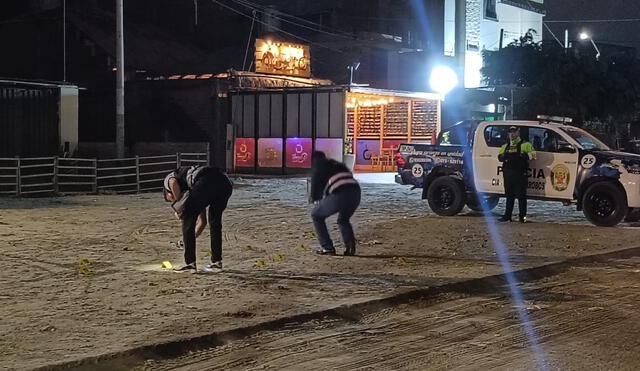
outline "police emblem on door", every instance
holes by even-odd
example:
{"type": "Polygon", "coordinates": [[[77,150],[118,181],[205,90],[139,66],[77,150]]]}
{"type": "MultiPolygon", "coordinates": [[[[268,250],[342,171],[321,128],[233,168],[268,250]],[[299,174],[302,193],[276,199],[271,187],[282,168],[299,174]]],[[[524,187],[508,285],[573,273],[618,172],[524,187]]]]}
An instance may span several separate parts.
{"type": "Polygon", "coordinates": [[[553,188],[557,191],[563,191],[567,189],[569,185],[570,178],[570,174],[569,169],[565,166],[560,164],[552,168],[551,174],[551,181],[553,188]]]}

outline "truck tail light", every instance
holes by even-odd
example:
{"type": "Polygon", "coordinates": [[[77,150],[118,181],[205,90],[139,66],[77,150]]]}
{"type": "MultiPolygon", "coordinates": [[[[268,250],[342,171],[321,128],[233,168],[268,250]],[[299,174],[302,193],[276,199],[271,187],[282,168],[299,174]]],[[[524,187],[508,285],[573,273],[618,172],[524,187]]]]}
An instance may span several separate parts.
{"type": "Polygon", "coordinates": [[[399,152],[397,152],[395,156],[395,160],[397,165],[399,168],[403,168],[405,166],[406,162],[401,153],[399,152]]]}

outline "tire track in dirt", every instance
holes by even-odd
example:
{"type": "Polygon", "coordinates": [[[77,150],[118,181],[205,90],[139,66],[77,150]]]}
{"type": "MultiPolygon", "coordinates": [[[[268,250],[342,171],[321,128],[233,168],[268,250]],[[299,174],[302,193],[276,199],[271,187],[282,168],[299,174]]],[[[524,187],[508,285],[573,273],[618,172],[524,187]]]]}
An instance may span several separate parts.
{"type": "MultiPolygon", "coordinates": [[[[267,369],[290,370],[376,370],[395,369],[410,370],[439,369],[518,369],[535,367],[526,336],[508,296],[475,296],[468,294],[445,294],[427,301],[386,308],[363,316],[355,322],[339,320],[315,321],[276,331],[259,333],[245,339],[171,360],[148,362],[138,370],[187,370],[196,368],[202,370],[258,370],[267,369]]],[[[522,285],[525,292],[525,303],[536,335],[544,350],[548,367],[568,369],[582,369],[586,361],[581,359],[582,350],[573,348],[576,344],[595,347],[585,350],[585,354],[594,354],[607,365],[606,354],[598,354],[599,344],[615,342],[625,338],[621,333],[638,333],[640,314],[630,316],[618,308],[638,303],[640,292],[629,278],[629,273],[637,269],[637,265],[625,264],[618,267],[584,267],[572,269],[553,278],[522,285]],[[613,298],[609,290],[616,286],[616,294],[613,298]]],[[[631,362],[638,357],[632,345],[622,358],[631,362]]],[[[623,361],[617,361],[621,368],[608,369],[625,369],[623,361]]],[[[628,369],[633,369],[632,363],[627,363],[628,369]]]]}
{"type": "MultiPolygon", "coordinates": [[[[317,257],[312,248],[317,242],[306,232],[311,231],[310,210],[304,196],[304,181],[254,180],[255,187],[235,190],[224,218],[224,231],[238,238],[225,246],[225,264],[230,273],[217,276],[181,276],[159,270],[163,260],[182,261],[182,251],[168,248],[168,242],[180,239],[180,228],[169,207],[158,194],[138,196],[93,196],[38,200],[28,210],[31,200],[10,200],[10,208],[2,210],[2,233],[12,233],[4,250],[13,255],[0,280],[5,289],[2,309],[4,338],[0,340],[3,366],[20,369],[57,364],[80,364],[88,359],[101,359],[139,349],[155,349],[159,344],[190,343],[213,333],[229,333],[237,335],[245,328],[250,333],[269,323],[283,324],[287,318],[306,321],[323,312],[349,323],[360,320],[361,313],[342,313],[328,308],[349,307],[355,303],[374,303],[375,308],[382,307],[375,299],[412,291],[419,287],[433,287],[499,273],[491,247],[484,244],[484,218],[471,216],[446,219],[432,216],[418,194],[397,186],[364,186],[363,204],[354,219],[356,232],[363,241],[357,258],[317,257]],[[95,269],[95,275],[78,275],[75,264],[82,259],[90,260],[95,269]],[[37,261],[30,270],[32,259],[68,265],[68,270],[56,275],[57,267],[46,264],[41,266],[54,270],[54,275],[40,268],[37,261]],[[134,238],[131,234],[146,227],[149,232],[134,238]],[[254,267],[258,259],[268,262],[265,268],[254,267]],[[282,262],[272,259],[277,253],[287,257],[282,262]],[[401,264],[393,257],[403,257],[407,260],[401,264]],[[252,245],[255,249],[245,252],[245,245],[252,245]]],[[[528,225],[504,225],[499,231],[509,241],[527,241],[509,246],[510,255],[525,263],[512,265],[517,269],[618,248],[635,243],[633,230],[586,228],[548,223],[532,223],[528,225]]],[[[199,262],[205,262],[209,240],[206,232],[198,243],[199,262]]],[[[373,340],[377,335],[364,331],[361,337],[373,340]]],[[[563,221],[563,216],[551,215],[547,221],[563,221]]],[[[532,213],[539,206],[532,202],[532,213]]],[[[339,349],[344,342],[334,341],[339,349]]],[[[304,347],[296,342],[295,349],[304,347]]]]}

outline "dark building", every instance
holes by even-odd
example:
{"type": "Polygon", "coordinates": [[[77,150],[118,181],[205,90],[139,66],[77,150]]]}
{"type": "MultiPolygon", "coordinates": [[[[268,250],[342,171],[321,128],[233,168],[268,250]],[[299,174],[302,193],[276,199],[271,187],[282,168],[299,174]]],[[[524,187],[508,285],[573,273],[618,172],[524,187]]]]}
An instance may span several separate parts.
{"type": "MultiPolygon", "coordinates": [[[[221,73],[228,69],[251,70],[254,38],[268,36],[277,39],[311,44],[313,76],[329,79],[338,84],[348,83],[350,78],[349,66],[359,62],[353,81],[375,87],[427,91],[427,61],[433,55],[442,56],[444,39],[444,0],[411,1],[407,0],[329,0],[313,2],[302,0],[256,0],[252,2],[227,0],[211,1],[136,0],[125,2],[125,71],[127,83],[126,112],[126,140],[128,144],[153,141],[182,142],[213,141],[212,118],[218,115],[208,101],[214,94],[212,86],[198,85],[197,79],[187,88],[185,84],[178,90],[172,85],[135,83],[150,78],[221,73]]],[[[81,87],[79,121],[80,142],[113,142],[115,135],[115,22],[114,0],[66,0],[66,24],[63,28],[62,0],[10,0],[5,2],[0,20],[0,41],[7,51],[0,60],[0,77],[40,80],[69,81],[81,87]],[[64,34],[67,53],[62,52],[64,34]]]]}

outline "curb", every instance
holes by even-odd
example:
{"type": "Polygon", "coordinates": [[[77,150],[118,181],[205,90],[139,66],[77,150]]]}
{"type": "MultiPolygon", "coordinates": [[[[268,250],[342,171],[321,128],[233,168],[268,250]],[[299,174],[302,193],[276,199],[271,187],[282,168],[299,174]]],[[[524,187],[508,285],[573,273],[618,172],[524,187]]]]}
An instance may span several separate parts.
{"type": "MultiPolygon", "coordinates": [[[[250,336],[262,331],[276,330],[288,324],[307,322],[316,319],[328,318],[356,320],[366,313],[375,311],[388,307],[451,292],[479,294],[494,292],[503,288],[506,283],[506,273],[454,282],[441,285],[414,289],[378,299],[280,318],[252,325],[185,339],[156,344],[141,346],[122,351],[39,367],[34,370],[43,371],[68,370],[70,369],[113,370],[128,364],[134,365],[148,359],[169,358],[176,357],[190,351],[214,347],[250,336]]],[[[640,247],[626,249],[568,259],[558,262],[511,272],[519,283],[530,282],[562,273],[571,267],[606,261],[612,259],[625,259],[640,256],[640,247]]]]}

